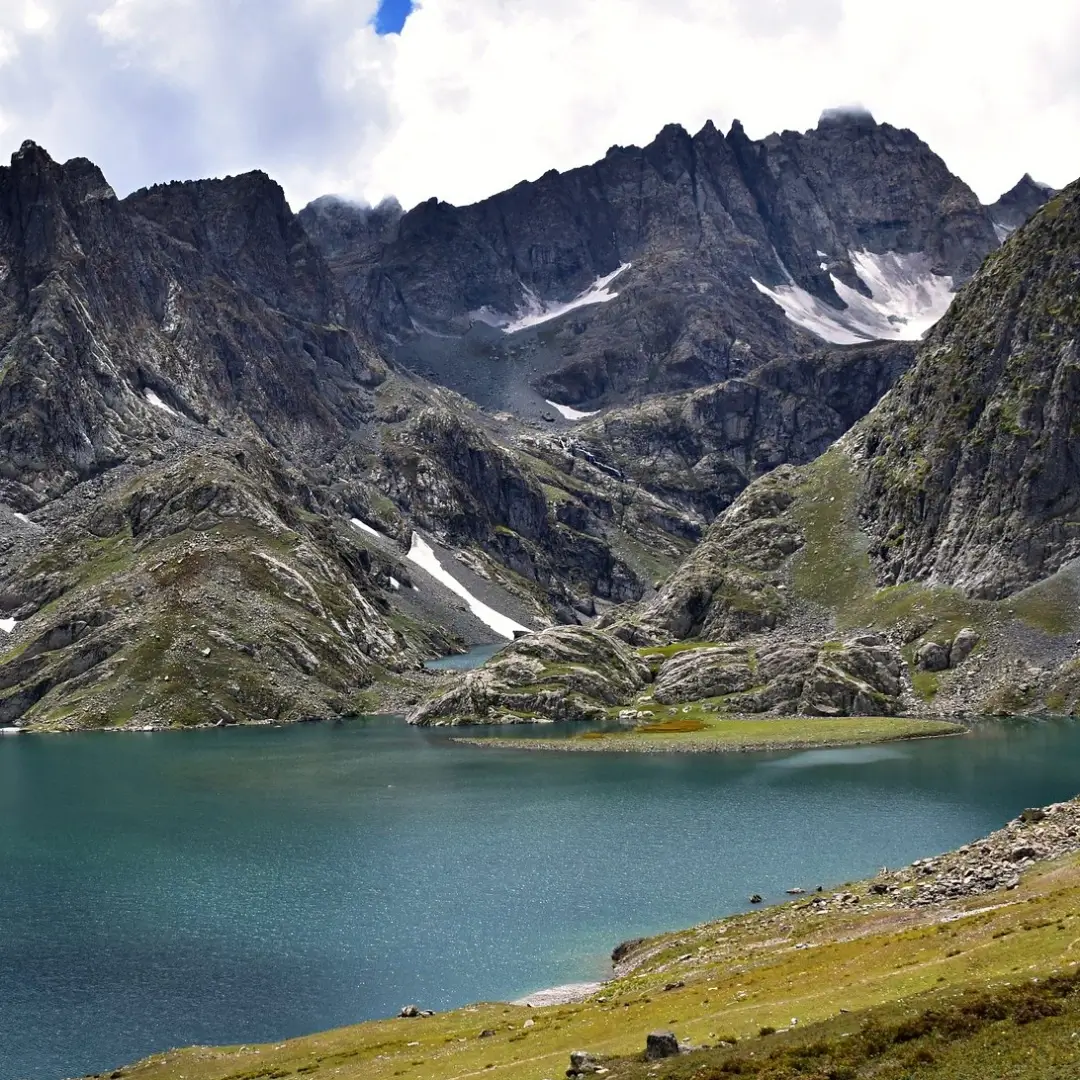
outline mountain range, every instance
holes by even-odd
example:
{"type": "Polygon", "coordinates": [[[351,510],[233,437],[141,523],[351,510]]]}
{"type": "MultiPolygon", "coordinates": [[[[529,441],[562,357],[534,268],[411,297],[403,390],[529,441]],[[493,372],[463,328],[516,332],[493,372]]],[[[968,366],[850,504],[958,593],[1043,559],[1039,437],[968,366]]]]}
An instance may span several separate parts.
{"type": "MultiPolygon", "coordinates": [[[[0,172],[0,649],[0,726],[66,728],[294,720],[417,701],[432,689],[422,659],[488,640],[556,641],[586,667],[589,647],[618,652],[699,635],[729,643],[784,630],[804,643],[801,685],[741,706],[892,707],[913,685],[908,675],[837,694],[809,691],[838,615],[790,586],[791,559],[814,548],[797,491],[825,493],[853,530],[858,597],[924,580],[964,605],[997,605],[1067,568],[1075,553],[1069,525],[1073,199],[1025,179],[988,207],[915,135],[851,111],[826,114],[814,130],[751,141],[741,128],[666,129],[645,149],[615,147],[595,166],[545,176],[472,206],[358,207],[327,197],[294,214],[278,185],[262,174],[161,185],[118,199],[99,170],[81,158],[60,165],[30,142],[0,172]]],[[[850,646],[844,663],[925,672],[914,655],[956,621],[950,614],[904,642],[850,646]]],[[[893,635],[897,622],[883,615],[850,627],[893,635]]],[[[1025,649],[1023,662],[1058,648],[1053,633],[1025,649]]],[[[565,714],[596,703],[555,688],[565,714]]],[[[460,701],[426,713],[461,718],[460,701]]],[[[1058,666],[1033,690],[1062,681],[1058,666]]]]}

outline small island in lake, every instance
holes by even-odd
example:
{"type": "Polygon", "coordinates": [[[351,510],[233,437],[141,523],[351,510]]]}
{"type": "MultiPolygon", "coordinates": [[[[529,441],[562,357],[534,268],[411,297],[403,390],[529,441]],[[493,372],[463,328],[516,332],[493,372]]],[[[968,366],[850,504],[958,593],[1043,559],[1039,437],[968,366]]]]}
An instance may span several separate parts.
{"type": "Polygon", "coordinates": [[[648,753],[677,752],[690,753],[735,752],[852,746],[924,738],[960,735],[968,731],[964,726],[943,721],[898,717],[736,717],[713,715],[705,717],[674,715],[665,719],[651,720],[620,731],[591,731],[560,738],[527,738],[473,737],[457,738],[456,742],[485,747],[576,752],[590,751],[648,753]]]}

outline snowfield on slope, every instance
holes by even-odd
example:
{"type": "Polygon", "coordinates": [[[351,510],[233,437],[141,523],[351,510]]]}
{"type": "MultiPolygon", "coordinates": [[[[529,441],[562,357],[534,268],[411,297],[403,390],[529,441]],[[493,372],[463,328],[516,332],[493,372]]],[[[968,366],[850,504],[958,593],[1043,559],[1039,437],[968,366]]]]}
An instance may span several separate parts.
{"type": "Polygon", "coordinates": [[[612,282],[633,264],[625,263],[607,275],[599,277],[585,290],[572,300],[565,302],[550,302],[541,300],[531,288],[523,285],[524,303],[512,317],[485,307],[471,313],[472,319],[500,329],[508,335],[548,322],[578,308],[613,301],[619,294],[608,289],[612,282]]]}
{"type": "Polygon", "coordinates": [[[443,567],[433,549],[419,534],[414,532],[407,559],[424,570],[451,591],[465,600],[472,614],[496,633],[509,640],[513,640],[515,631],[530,633],[530,629],[502,614],[481,601],[443,567]]]}
{"type": "Polygon", "coordinates": [[[828,275],[845,308],[838,309],[815,297],[793,282],[771,288],[751,277],[754,286],[781,307],[790,321],[833,344],[855,344],[877,339],[917,340],[945,314],[955,294],[952,277],[933,274],[928,257],[922,254],[903,255],[892,252],[882,255],[867,251],[851,251],[849,256],[856,273],[872,294],[868,297],[845,284],[834,274],[828,275]]]}
{"type": "Polygon", "coordinates": [[[386,540],[390,538],[359,518],[353,517],[349,521],[355,528],[379,539],[386,540]]]}
{"type": "Polygon", "coordinates": [[[585,419],[599,414],[600,410],[594,411],[581,411],[569,406],[558,403],[549,399],[545,399],[545,403],[556,409],[567,421],[575,421],[585,419]]]}
{"type": "Polygon", "coordinates": [[[172,416],[179,419],[180,415],[160,398],[153,390],[146,388],[144,392],[145,399],[151,406],[172,416]]]}

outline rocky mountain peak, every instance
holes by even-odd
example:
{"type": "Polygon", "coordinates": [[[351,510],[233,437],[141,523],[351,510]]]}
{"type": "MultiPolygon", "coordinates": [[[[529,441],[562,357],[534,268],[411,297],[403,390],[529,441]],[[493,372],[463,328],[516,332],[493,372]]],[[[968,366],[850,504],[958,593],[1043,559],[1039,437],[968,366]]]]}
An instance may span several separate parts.
{"type": "Polygon", "coordinates": [[[332,256],[339,256],[347,253],[350,249],[365,248],[372,244],[386,243],[392,240],[397,225],[405,212],[396,197],[388,196],[375,206],[358,204],[337,196],[325,196],[315,200],[302,210],[299,216],[305,228],[323,251],[332,256]]]}
{"type": "Polygon", "coordinates": [[[995,202],[988,207],[992,219],[1002,235],[1006,235],[1021,225],[1055,194],[1055,189],[1045,184],[1034,180],[1029,173],[1025,173],[1021,179],[995,202]]]}
{"type": "Polygon", "coordinates": [[[221,273],[243,282],[248,289],[279,308],[318,322],[340,321],[341,313],[337,311],[333,287],[311,239],[290,208],[282,187],[263,172],[256,171],[220,179],[166,183],[137,191],[123,200],[124,209],[142,221],[151,223],[175,244],[178,257],[185,251],[196,251],[221,273]]]}
{"type": "Polygon", "coordinates": [[[693,137],[679,124],[668,125],[647,146],[614,148],[596,164],[562,173],[552,171],[470,206],[456,207],[432,199],[405,214],[364,214],[320,201],[301,212],[301,219],[325,257],[347,302],[349,323],[374,337],[401,362],[489,406],[540,417],[551,400],[586,411],[653,393],[694,388],[741,373],[773,356],[881,338],[915,338],[943,312],[955,288],[999,242],[989,216],[969,187],[914,133],[877,122],[866,109],[827,110],[817,128],[751,140],[737,119],[725,137],[709,122],[693,137]],[[500,356],[507,375],[488,391],[491,354],[500,356]]]}

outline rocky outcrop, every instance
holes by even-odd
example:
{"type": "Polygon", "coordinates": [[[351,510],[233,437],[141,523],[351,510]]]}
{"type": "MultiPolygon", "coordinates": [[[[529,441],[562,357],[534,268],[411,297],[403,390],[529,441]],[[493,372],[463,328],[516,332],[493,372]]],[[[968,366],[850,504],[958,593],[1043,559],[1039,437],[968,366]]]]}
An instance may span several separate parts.
{"type": "Polygon", "coordinates": [[[520,639],[506,646],[482,667],[466,673],[451,690],[420,706],[407,717],[410,723],[425,726],[436,724],[477,724],[594,720],[603,719],[610,707],[625,704],[644,688],[650,676],[649,666],[618,641],[603,633],[585,628],[555,627],[520,639]]]}
{"type": "Polygon", "coordinates": [[[866,635],[843,642],[815,643],[768,641],[747,646],[703,647],[678,653],[660,667],[651,696],[661,704],[671,705],[722,697],[717,705],[734,713],[766,713],[823,716],[893,715],[900,709],[902,659],[898,651],[880,636],[866,635]]]}
{"type": "Polygon", "coordinates": [[[615,613],[605,622],[616,636],[639,645],[697,638],[716,641],[728,641],[777,627],[788,606],[786,565],[791,556],[802,546],[804,538],[800,527],[789,512],[801,477],[795,469],[784,465],[755,483],[711,526],[702,541],[654,597],[631,614],[615,613]]]}
{"type": "Polygon", "coordinates": [[[1080,850],[1080,803],[1073,800],[1025,811],[1003,828],[975,842],[943,855],[920,860],[900,870],[881,874],[872,882],[871,891],[888,896],[900,905],[919,907],[1002,889],[1013,889],[1019,884],[1021,874],[1038,862],[1074,854],[1080,850]]]}
{"type": "Polygon", "coordinates": [[[300,216],[325,253],[349,303],[349,319],[392,347],[400,360],[491,407],[543,409],[543,397],[578,405],[694,388],[744,374],[775,355],[812,348],[816,339],[793,324],[778,305],[755,286],[797,286],[835,312],[844,309],[835,281],[867,297],[870,291],[857,270],[857,252],[919,254],[928,270],[963,281],[998,243],[990,216],[974,195],[917,136],[856,112],[826,114],[815,129],[750,140],[737,121],[725,136],[710,121],[694,136],[673,124],[646,147],[614,147],[596,164],[561,174],[553,171],[469,207],[455,207],[430,199],[396,220],[393,215],[319,201],[300,216]],[[503,331],[521,314],[539,319],[577,300],[568,315],[508,334],[503,331]],[[606,288],[618,295],[607,303],[580,304],[592,286],[622,269],[606,288]],[[492,356],[512,379],[491,378],[492,356]]]}

